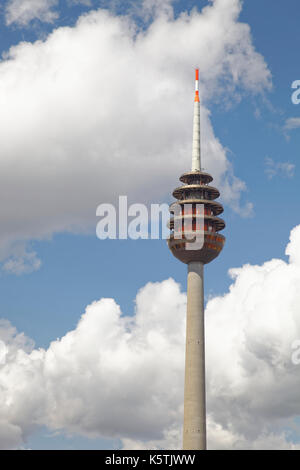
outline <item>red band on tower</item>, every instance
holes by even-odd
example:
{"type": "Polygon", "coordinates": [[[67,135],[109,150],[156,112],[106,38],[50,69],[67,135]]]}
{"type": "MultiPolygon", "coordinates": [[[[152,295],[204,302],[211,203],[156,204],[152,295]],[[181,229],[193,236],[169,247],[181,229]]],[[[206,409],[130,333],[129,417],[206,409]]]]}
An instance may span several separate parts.
{"type": "Polygon", "coordinates": [[[199,69],[197,69],[199,68],[195,69],[195,100],[193,101],[198,102],[200,101],[199,98],[199,69]]]}

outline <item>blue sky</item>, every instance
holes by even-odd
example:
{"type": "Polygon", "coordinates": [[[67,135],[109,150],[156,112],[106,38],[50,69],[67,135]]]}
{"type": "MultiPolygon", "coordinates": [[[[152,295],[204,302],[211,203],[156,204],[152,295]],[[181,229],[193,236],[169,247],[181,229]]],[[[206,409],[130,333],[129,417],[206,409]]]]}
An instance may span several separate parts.
{"type": "MultiPolygon", "coordinates": [[[[232,166],[235,176],[244,182],[246,189],[239,194],[239,210],[235,209],[231,198],[225,199],[226,245],[220,257],[206,269],[206,299],[226,295],[233,280],[228,275],[228,270],[248,264],[259,265],[275,258],[287,260],[285,253],[291,230],[299,224],[299,129],[286,129],[289,118],[300,118],[300,107],[291,102],[292,82],[300,78],[297,56],[299,37],[298,21],[300,6],[296,0],[284,2],[245,0],[237,22],[245,23],[249,27],[254,50],[261,55],[270,73],[253,84],[255,89],[263,83],[263,92],[257,93],[242,83],[232,86],[233,81],[230,75],[221,74],[214,86],[204,85],[203,104],[209,112],[214,136],[226,151],[226,159],[232,166]],[[253,205],[252,215],[243,216],[245,205],[249,202],[253,205]],[[286,171],[289,163],[291,171],[286,171]]],[[[91,212],[85,217],[83,207],[79,225],[72,230],[73,221],[64,229],[61,222],[44,232],[40,229],[16,240],[21,242],[26,241],[26,251],[35,252],[41,261],[40,268],[32,272],[16,275],[2,268],[0,287],[1,316],[35,342],[35,347],[48,348],[50,342],[76,328],[77,323],[86,306],[101,298],[114,298],[126,316],[134,313],[136,292],[149,282],[161,282],[171,277],[185,290],[187,269],[170,255],[165,240],[97,240],[95,233],[97,218],[91,212]]],[[[0,41],[3,57],[1,66],[6,61],[5,54],[12,45],[18,45],[21,41],[33,42],[40,38],[46,42],[48,33],[64,26],[74,27],[80,14],[102,7],[110,9],[110,3],[91,1],[92,5],[72,5],[62,1],[54,7],[60,16],[51,23],[35,18],[26,24],[15,21],[7,25],[7,5],[2,7],[0,41]]],[[[119,445],[119,440],[111,436],[106,442],[99,436],[93,439],[64,428],[53,438],[52,431],[43,426],[34,430],[32,435],[26,430],[27,439],[24,445],[34,449],[45,448],[105,448],[119,445]]],[[[169,201],[167,194],[179,183],[174,169],[164,188],[159,158],[166,158],[164,151],[162,156],[154,159],[149,181],[138,182],[138,189],[144,185],[147,202],[169,201]],[[157,198],[150,190],[152,182],[161,187],[157,198]]],[[[112,202],[114,196],[109,193],[106,200],[101,188],[105,180],[110,180],[113,194],[122,194],[122,183],[114,185],[116,168],[112,164],[106,172],[102,171],[100,154],[99,162],[94,168],[98,170],[99,200],[94,203],[112,202]]],[[[208,5],[206,1],[174,2],[175,20],[182,12],[208,5]]],[[[47,197],[50,202],[53,197],[53,211],[49,217],[55,218],[55,207],[60,205],[63,192],[55,199],[56,188],[46,184],[47,197]]],[[[189,118],[183,140],[192,132],[192,94],[190,103],[186,103],[186,114],[189,118]]],[[[142,15],[134,20],[141,28],[147,30],[155,20],[155,16],[147,19],[142,15]]],[[[180,154],[175,156],[171,146],[168,167],[172,167],[174,158],[180,175],[180,154]]],[[[130,14],[130,7],[115,5],[112,15],[130,14]]],[[[26,217],[27,201],[23,206],[20,192],[20,214],[15,214],[16,219],[26,217]]],[[[88,192],[88,175],[80,186],[80,178],[77,183],[78,192],[88,192]]],[[[129,198],[137,202],[141,190],[131,192],[127,187],[129,198]]],[[[139,178],[139,166],[137,170],[124,178],[135,178],[132,187],[139,178]]],[[[3,263],[16,254],[9,250],[2,258],[3,263]]],[[[193,87],[193,68],[186,87],[193,87]]],[[[102,45],[100,41],[96,46],[101,56],[102,45]]],[[[222,178],[226,177],[221,173],[219,177],[222,191],[222,178]]],[[[20,176],[16,165],[17,182],[20,176]]],[[[42,74],[48,73],[46,64],[42,74]]],[[[72,159],[68,169],[72,173],[72,159]]],[[[293,439],[298,443],[297,431],[293,439]]],[[[97,208],[91,204],[88,211],[97,208]]],[[[73,100],[79,99],[74,91],[73,100]]],[[[9,147],[6,143],[2,153],[9,147]]],[[[149,90],[149,81],[144,79],[149,90]]],[[[42,140],[37,144],[43,148],[42,140]]],[[[70,76],[70,90],[73,80],[70,76]]],[[[81,151],[85,148],[83,139],[81,151]]]]}

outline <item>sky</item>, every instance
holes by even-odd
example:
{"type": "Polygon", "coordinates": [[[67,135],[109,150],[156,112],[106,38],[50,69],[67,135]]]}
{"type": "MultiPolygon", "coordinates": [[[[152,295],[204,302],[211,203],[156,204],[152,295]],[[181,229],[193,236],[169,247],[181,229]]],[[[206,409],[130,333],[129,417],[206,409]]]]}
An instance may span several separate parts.
{"type": "Polygon", "coordinates": [[[226,245],[219,258],[205,268],[207,409],[208,448],[213,449],[300,449],[300,363],[293,355],[300,336],[300,260],[299,181],[300,105],[298,56],[300,4],[295,0],[276,2],[269,0],[225,0],[201,1],[143,0],[130,2],[87,0],[6,0],[0,8],[0,222],[0,449],[139,449],[180,448],[183,407],[184,338],[186,299],[186,267],[170,254],[165,240],[98,240],[96,208],[103,203],[118,205],[119,195],[127,195],[129,204],[170,203],[180,175],[191,168],[194,68],[200,69],[202,158],[204,168],[212,174],[224,207],[226,245]]]}

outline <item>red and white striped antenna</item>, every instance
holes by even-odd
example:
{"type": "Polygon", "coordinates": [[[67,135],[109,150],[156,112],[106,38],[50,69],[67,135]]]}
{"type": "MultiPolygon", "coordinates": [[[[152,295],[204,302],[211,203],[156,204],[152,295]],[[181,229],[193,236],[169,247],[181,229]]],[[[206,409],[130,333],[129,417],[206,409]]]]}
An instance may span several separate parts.
{"type": "Polygon", "coordinates": [[[201,171],[201,160],[200,137],[200,108],[199,85],[199,70],[197,67],[195,70],[195,88],[194,109],[193,132],[193,139],[192,162],[192,171],[201,171]]]}
{"type": "Polygon", "coordinates": [[[199,69],[195,69],[195,102],[200,102],[199,97],[199,69]]]}

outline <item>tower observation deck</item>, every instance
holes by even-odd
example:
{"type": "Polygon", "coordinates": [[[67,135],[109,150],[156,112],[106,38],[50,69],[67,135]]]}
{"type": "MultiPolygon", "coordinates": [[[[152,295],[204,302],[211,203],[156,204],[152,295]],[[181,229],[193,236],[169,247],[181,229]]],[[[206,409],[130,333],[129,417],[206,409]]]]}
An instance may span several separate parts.
{"type": "Polygon", "coordinates": [[[223,206],[215,200],[220,196],[218,189],[211,185],[213,177],[201,169],[200,122],[199,72],[196,68],[194,111],[192,166],[191,171],[183,174],[179,179],[183,184],[174,190],[173,195],[177,200],[170,207],[171,215],[169,225],[171,233],[168,242],[169,247],[174,256],[188,266],[187,297],[187,316],[185,370],[184,405],[183,450],[201,450],[206,449],[206,419],[205,396],[205,342],[204,319],[204,265],[212,261],[220,254],[225,242],[225,237],[218,232],[225,228],[225,221],[219,217],[223,212],[223,206]]]}

